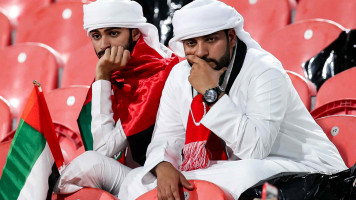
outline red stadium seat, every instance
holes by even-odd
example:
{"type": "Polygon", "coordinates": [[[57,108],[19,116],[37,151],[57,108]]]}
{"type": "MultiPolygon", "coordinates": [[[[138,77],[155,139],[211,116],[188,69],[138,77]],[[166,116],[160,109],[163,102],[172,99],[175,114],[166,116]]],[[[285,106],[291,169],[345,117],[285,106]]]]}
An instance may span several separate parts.
{"type": "Polygon", "coordinates": [[[260,43],[264,49],[270,52],[280,60],[286,70],[293,71],[305,77],[305,74],[302,67],[303,63],[304,63],[317,54],[334,41],[344,29],[339,25],[327,20],[308,20],[289,25],[284,28],[274,32],[265,37],[260,43]]]}
{"type": "Polygon", "coordinates": [[[356,162],[356,136],[355,132],[356,124],[356,116],[342,115],[335,116],[329,116],[318,119],[316,121],[321,127],[324,131],[330,140],[337,148],[347,167],[352,167],[356,162]]]}
{"type": "Polygon", "coordinates": [[[37,42],[46,44],[53,48],[58,52],[59,52],[64,63],[66,62],[71,52],[90,42],[89,38],[83,28],[83,8],[82,3],[66,2],[59,3],[57,2],[36,12],[30,14],[21,19],[19,23],[16,39],[16,43],[25,42],[37,42]]]}
{"type": "MultiPolygon", "coordinates": [[[[87,94],[89,86],[76,86],[72,87],[64,88],[53,90],[45,94],[45,96],[50,113],[55,126],[56,132],[62,137],[67,140],[72,142],[74,146],[74,151],[79,148],[83,145],[80,135],[79,129],[77,124],[77,120],[87,94]]],[[[72,151],[71,156],[73,152],[72,151]]]]}
{"type": "Polygon", "coordinates": [[[287,71],[287,73],[289,76],[291,80],[294,87],[298,93],[299,96],[308,110],[310,111],[311,109],[311,98],[316,95],[316,87],[311,82],[300,75],[296,73],[291,71],[287,71]]]}
{"type": "Polygon", "coordinates": [[[355,14],[356,6],[356,1],[352,0],[304,0],[299,2],[296,10],[295,21],[297,21],[316,18],[327,19],[334,21],[340,24],[346,28],[355,29],[356,27],[356,20],[351,20],[356,18],[356,12],[355,14]]]}
{"type": "Polygon", "coordinates": [[[72,194],[53,194],[52,196],[52,200],[117,200],[119,199],[115,197],[109,193],[105,191],[95,188],[82,188],[82,189],[72,194]]]}
{"type": "Polygon", "coordinates": [[[271,32],[279,29],[285,26],[290,23],[291,19],[291,6],[289,0],[269,0],[267,1],[263,0],[257,1],[259,0],[220,0],[223,2],[235,8],[245,19],[245,23],[244,27],[246,31],[250,33],[253,38],[258,41],[261,41],[261,39],[271,32]]]}
{"type": "Polygon", "coordinates": [[[22,112],[26,102],[33,88],[33,80],[36,80],[42,84],[42,88],[44,92],[51,90],[57,87],[58,73],[57,68],[58,68],[56,60],[53,54],[44,48],[36,45],[24,44],[19,44],[7,47],[0,49],[0,61],[1,59],[0,68],[1,71],[0,76],[0,96],[2,96],[9,101],[12,111],[14,117],[18,117],[22,112]]]}
{"type": "Polygon", "coordinates": [[[0,142],[6,138],[8,134],[11,130],[12,119],[11,115],[10,106],[8,102],[2,97],[0,95],[0,142]]]}
{"type": "Polygon", "coordinates": [[[11,25],[9,19],[8,20],[7,16],[0,12],[0,48],[6,46],[10,45],[11,41],[11,25]]]}
{"type": "Polygon", "coordinates": [[[356,99],[340,99],[342,100],[338,100],[330,102],[320,106],[315,109],[310,113],[313,117],[315,119],[331,115],[355,115],[356,117],[356,99]]]}
{"type": "Polygon", "coordinates": [[[96,55],[92,44],[87,44],[71,54],[68,61],[64,67],[62,77],[61,87],[68,87],[74,85],[86,85],[90,86],[93,81],[95,76],[95,70],[97,61],[98,63],[98,58],[96,55]]]}
{"type": "Polygon", "coordinates": [[[356,99],[356,67],[354,67],[337,74],[326,81],[320,88],[316,96],[315,108],[316,107],[318,107],[327,103],[338,100],[343,99],[356,99]]]}
{"type": "Polygon", "coordinates": [[[50,4],[54,1],[52,0],[1,0],[0,3],[0,7],[10,20],[13,26],[16,27],[19,18],[23,17],[22,16],[35,11],[45,6],[51,5],[50,4]]]}
{"type": "Polygon", "coordinates": [[[9,141],[0,143],[0,179],[1,177],[3,168],[6,162],[7,155],[11,145],[12,140],[9,141]]]}
{"type": "MultiPolygon", "coordinates": [[[[181,199],[198,200],[202,200],[200,199],[209,200],[232,200],[234,199],[231,194],[221,189],[221,188],[214,184],[210,182],[201,180],[189,180],[190,183],[194,184],[195,188],[191,191],[185,189],[184,188],[181,194],[181,195],[189,198],[183,198],[181,199]]],[[[157,189],[154,189],[137,198],[137,200],[156,200],[157,198],[157,189]]]]}

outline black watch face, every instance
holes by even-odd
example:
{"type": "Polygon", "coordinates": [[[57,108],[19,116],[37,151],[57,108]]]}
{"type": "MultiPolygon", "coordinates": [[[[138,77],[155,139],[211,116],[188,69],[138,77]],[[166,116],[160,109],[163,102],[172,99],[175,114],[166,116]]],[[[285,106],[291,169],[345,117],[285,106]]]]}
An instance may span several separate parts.
{"type": "Polygon", "coordinates": [[[206,91],[204,95],[204,98],[206,102],[211,103],[215,102],[217,98],[217,92],[215,90],[211,89],[210,89],[206,91]]]}

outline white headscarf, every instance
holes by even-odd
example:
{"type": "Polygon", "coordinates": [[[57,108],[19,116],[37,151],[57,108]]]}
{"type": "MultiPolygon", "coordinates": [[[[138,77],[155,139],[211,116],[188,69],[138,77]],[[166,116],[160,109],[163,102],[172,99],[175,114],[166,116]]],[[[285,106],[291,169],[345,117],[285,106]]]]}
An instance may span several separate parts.
{"type": "Polygon", "coordinates": [[[128,0],[98,0],[83,6],[84,20],[84,28],[89,36],[89,32],[95,29],[111,27],[132,28],[138,28],[142,34],[145,41],[147,45],[154,49],[161,55],[165,58],[170,57],[172,52],[166,47],[159,42],[158,30],[155,26],[149,23],[146,23],[146,19],[143,15],[143,13],[141,5],[134,1],[128,0]]]}
{"type": "Polygon", "coordinates": [[[236,33],[237,37],[241,40],[246,44],[247,48],[254,48],[261,49],[260,45],[256,41],[251,38],[250,34],[244,31],[243,27],[244,19],[233,7],[229,6],[224,3],[217,0],[195,0],[174,13],[173,20],[172,20],[174,31],[174,37],[169,41],[169,45],[174,52],[179,56],[184,57],[185,55],[182,40],[201,36],[208,35],[215,32],[227,29],[234,28],[236,33]]]}

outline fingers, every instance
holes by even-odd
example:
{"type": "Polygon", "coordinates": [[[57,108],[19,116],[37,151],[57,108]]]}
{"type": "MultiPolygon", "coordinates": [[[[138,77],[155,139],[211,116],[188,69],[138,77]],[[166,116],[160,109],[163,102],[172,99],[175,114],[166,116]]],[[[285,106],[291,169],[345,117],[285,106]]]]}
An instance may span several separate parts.
{"type": "Polygon", "coordinates": [[[131,58],[130,53],[130,51],[126,50],[124,50],[121,63],[121,66],[126,66],[128,62],[131,58]]]}
{"type": "Polygon", "coordinates": [[[194,185],[190,184],[188,180],[187,182],[187,180],[184,176],[184,175],[181,174],[180,177],[180,182],[183,187],[189,190],[193,190],[194,189],[194,185]]]}
{"type": "Polygon", "coordinates": [[[194,64],[198,64],[202,62],[206,62],[205,61],[197,56],[193,55],[187,55],[186,57],[188,61],[194,65],[194,64]]]}

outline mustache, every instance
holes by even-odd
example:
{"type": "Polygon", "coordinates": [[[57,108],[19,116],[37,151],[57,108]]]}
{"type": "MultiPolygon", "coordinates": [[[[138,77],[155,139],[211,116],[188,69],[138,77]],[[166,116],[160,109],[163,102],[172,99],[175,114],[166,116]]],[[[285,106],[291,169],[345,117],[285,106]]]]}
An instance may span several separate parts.
{"type": "Polygon", "coordinates": [[[108,48],[105,49],[100,51],[96,53],[99,59],[105,54],[105,50],[108,48]]]}
{"type": "MultiPolygon", "coordinates": [[[[201,59],[207,62],[212,62],[217,66],[213,69],[216,70],[217,70],[217,71],[223,68],[223,66],[220,66],[218,61],[217,60],[212,58],[202,57],[201,59]]],[[[193,62],[192,64],[189,60],[188,62],[190,65],[191,67],[193,64],[193,62]]]]}

